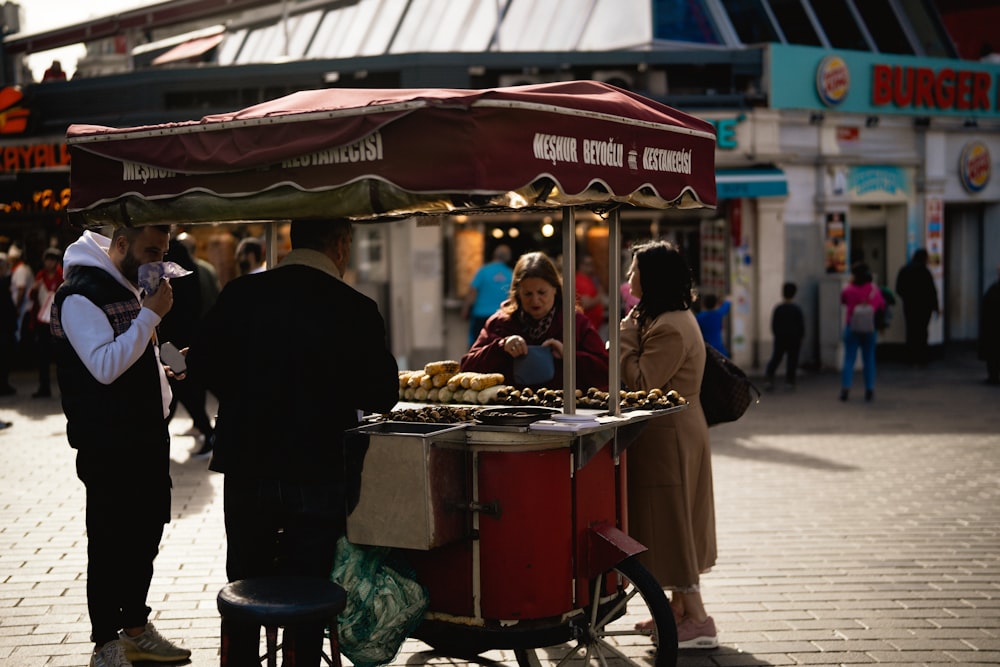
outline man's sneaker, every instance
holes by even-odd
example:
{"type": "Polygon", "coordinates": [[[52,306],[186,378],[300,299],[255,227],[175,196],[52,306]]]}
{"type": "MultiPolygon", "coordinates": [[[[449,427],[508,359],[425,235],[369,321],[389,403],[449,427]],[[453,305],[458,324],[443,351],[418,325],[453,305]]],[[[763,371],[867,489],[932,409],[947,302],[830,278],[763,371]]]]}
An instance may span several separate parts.
{"type": "Polygon", "coordinates": [[[713,617],[708,617],[703,623],[697,623],[689,617],[683,620],[677,627],[678,639],[678,648],[683,649],[710,649],[718,647],[719,643],[713,617]]]}
{"type": "Polygon", "coordinates": [[[120,641],[124,648],[126,657],[132,661],[144,661],[167,662],[181,661],[190,657],[192,651],[177,646],[161,636],[155,628],[152,623],[147,623],[143,632],[135,637],[130,637],[123,631],[119,633],[120,641]]]}
{"type": "Polygon", "coordinates": [[[124,647],[121,641],[115,640],[106,643],[101,649],[93,654],[88,667],[133,667],[132,663],[126,656],[124,647]]]}

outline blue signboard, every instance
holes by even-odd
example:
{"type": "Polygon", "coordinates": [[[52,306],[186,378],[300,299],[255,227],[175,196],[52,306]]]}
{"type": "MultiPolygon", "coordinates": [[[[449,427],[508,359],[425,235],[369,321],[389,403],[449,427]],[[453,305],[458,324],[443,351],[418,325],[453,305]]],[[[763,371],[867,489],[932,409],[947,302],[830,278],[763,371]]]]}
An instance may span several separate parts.
{"type": "Polygon", "coordinates": [[[815,47],[768,44],[769,106],[776,109],[826,109],[863,114],[899,114],[919,116],[956,116],[964,118],[1000,118],[1000,64],[842,50],[831,50],[815,47]]]}

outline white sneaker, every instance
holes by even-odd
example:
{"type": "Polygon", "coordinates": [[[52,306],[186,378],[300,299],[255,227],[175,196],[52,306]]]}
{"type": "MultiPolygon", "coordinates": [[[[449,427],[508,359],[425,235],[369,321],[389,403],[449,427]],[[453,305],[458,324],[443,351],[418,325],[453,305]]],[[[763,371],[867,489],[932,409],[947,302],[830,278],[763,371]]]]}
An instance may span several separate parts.
{"type": "Polygon", "coordinates": [[[119,639],[124,648],[127,660],[138,661],[172,662],[184,660],[190,657],[192,651],[177,646],[161,636],[155,628],[152,623],[147,623],[143,632],[135,637],[130,637],[123,631],[119,633],[119,639]]]}
{"type": "Polygon", "coordinates": [[[124,647],[121,641],[115,640],[106,643],[101,649],[93,654],[88,667],[133,667],[132,663],[126,656],[124,647]]]}

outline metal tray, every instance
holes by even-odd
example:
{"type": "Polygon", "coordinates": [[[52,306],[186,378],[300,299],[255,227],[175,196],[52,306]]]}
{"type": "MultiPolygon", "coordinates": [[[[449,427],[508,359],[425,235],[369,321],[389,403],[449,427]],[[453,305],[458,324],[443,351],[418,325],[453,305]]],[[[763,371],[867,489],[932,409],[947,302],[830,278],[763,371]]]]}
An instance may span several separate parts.
{"type": "Polygon", "coordinates": [[[475,415],[476,422],[486,425],[503,426],[521,426],[528,425],[536,421],[550,417],[560,411],[553,408],[530,406],[514,406],[503,408],[485,408],[478,411],[475,415]]]}

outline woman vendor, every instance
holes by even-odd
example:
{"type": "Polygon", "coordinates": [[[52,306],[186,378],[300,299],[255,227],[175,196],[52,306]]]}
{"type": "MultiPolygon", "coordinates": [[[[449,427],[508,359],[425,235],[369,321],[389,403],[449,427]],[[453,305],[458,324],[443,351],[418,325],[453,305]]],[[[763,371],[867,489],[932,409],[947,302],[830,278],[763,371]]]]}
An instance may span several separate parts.
{"type": "MultiPolygon", "coordinates": [[[[487,321],[473,345],[461,360],[461,371],[503,373],[508,384],[561,390],[563,377],[563,352],[562,283],[557,269],[551,259],[541,252],[532,252],[521,256],[514,268],[509,297],[487,321]],[[515,362],[525,357],[534,345],[550,350],[553,358],[553,375],[550,379],[527,383],[516,381],[515,362]]],[[[608,382],[608,354],[603,340],[588,318],[577,308],[575,315],[576,339],[576,370],[577,388],[586,391],[592,387],[607,391],[608,382]]]]}

